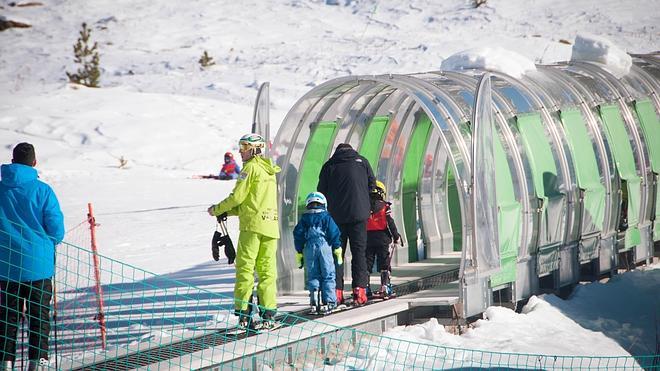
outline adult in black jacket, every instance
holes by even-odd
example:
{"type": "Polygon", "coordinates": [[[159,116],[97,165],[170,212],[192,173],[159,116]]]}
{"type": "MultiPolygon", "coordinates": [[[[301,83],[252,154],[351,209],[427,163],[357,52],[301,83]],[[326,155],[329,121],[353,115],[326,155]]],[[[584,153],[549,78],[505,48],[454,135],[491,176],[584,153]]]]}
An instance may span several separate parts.
{"type": "MultiPolygon", "coordinates": [[[[375,178],[368,160],[360,155],[348,143],[341,143],[336,149],[333,155],[323,166],[320,173],[317,190],[325,195],[328,201],[328,210],[341,231],[342,255],[344,255],[349,239],[352,257],[351,263],[353,295],[356,303],[361,304],[367,301],[365,289],[369,281],[369,273],[366,263],[367,221],[370,216],[370,190],[375,187],[375,178]]],[[[337,267],[337,288],[338,304],[343,298],[344,281],[343,276],[343,267],[337,267]]]]}

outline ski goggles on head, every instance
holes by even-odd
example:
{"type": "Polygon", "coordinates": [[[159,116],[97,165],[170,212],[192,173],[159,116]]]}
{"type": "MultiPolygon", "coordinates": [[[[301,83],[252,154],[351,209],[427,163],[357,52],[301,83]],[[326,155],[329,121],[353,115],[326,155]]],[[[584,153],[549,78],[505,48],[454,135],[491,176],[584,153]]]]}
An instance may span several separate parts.
{"type": "Polygon", "coordinates": [[[246,152],[252,149],[262,149],[265,147],[264,143],[254,143],[243,142],[239,143],[239,151],[244,152],[246,152]]]}

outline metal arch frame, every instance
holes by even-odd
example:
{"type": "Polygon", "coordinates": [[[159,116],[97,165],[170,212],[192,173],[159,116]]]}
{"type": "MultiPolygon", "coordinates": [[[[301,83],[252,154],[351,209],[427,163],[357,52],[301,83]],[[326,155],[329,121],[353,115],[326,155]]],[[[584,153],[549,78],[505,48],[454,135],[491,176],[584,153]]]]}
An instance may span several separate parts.
{"type": "MultiPolygon", "coordinates": [[[[412,131],[414,124],[414,114],[411,120],[410,116],[416,106],[416,102],[408,93],[402,92],[393,120],[399,123],[398,127],[394,128],[390,127],[389,133],[396,129],[394,140],[391,144],[389,160],[384,168],[386,188],[390,190],[390,195],[397,195],[392,199],[394,214],[401,238],[407,240],[408,238],[404,227],[405,223],[404,216],[402,212],[403,190],[402,184],[403,170],[398,164],[401,157],[401,164],[404,161],[407,147],[409,134],[407,137],[403,135],[404,131],[412,131]]],[[[405,249],[399,249],[394,252],[392,259],[395,266],[408,262],[408,251],[405,249]]]]}
{"type": "MultiPolygon", "coordinates": [[[[614,197],[619,187],[614,187],[614,174],[613,157],[608,145],[604,139],[603,127],[595,117],[590,106],[596,105],[595,100],[588,90],[577,80],[573,79],[571,75],[558,68],[550,66],[537,66],[540,72],[550,78],[561,89],[570,93],[575,102],[572,102],[581,112],[591,138],[591,142],[596,151],[598,168],[601,178],[601,183],[605,189],[605,203],[603,225],[600,226],[600,244],[601,248],[599,266],[599,271],[603,273],[616,268],[616,258],[614,242],[616,237],[616,215],[618,215],[619,199],[614,197]]],[[[559,111],[562,107],[555,102],[556,108],[559,111]]],[[[550,93],[549,99],[555,100],[550,93]]]]}
{"type": "MultiPolygon", "coordinates": [[[[287,138],[290,144],[287,149],[283,163],[291,165],[291,157],[296,150],[296,145],[301,134],[305,128],[305,123],[312,123],[319,119],[337,99],[347,92],[360,85],[358,80],[353,77],[347,77],[329,81],[320,85],[306,94],[296,102],[283,121],[283,125],[289,120],[296,120],[297,124],[290,138],[287,138]],[[293,110],[304,103],[308,104],[300,111],[293,110]],[[291,118],[292,113],[300,116],[291,118]],[[310,115],[316,116],[309,121],[310,115]]],[[[292,249],[278,249],[277,253],[278,267],[278,272],[284,270],[288,275],[278,274],[278,285],[286,290],[292,290],[297,288],[298,277],[302,277],[302,273],[295,269],[292,249]],[[284,279],[288,280],[285,285],[284,279]]],[[[284,187],[278,193],[278,201],[280,205],[285,205],[285,195],[291,196],[290,202],[292,206],[288,213],[297,213],[296,203],[300,178],[297,175],[293,185],[287,183],[289,167],[285,167],[280,175],[280,179],[284,179],[284,187]],[[288,187],[293,187],[292,191],[288,193],[288,187]]],[[[280,245],[292,245],[292,238],[288,232],[280,235],[280,245]]],[[[281,131],[278,131],[272,146],[277,150],[281,145],[281,131]]],[[[288,220],[290,215],[283,215],[284,210],[279,209],[279,221],[288,220]]],[[[303,148],[300,157],[300,162],[304,157],[306,148],[303,148]]],[[[296,167],[299,172],[301,163],[299,162],[296,167]]],[[[309,125],[306,129],[311,132],[309,125]]],[[[289,224],[284,227],[289,229],[289,224]]]]}
{"type": "Polygon", "coordinates": [[[605,138],[604,127],[600,122],[600,118],[596,116],[593,110],[598,104],[595,97],[580,81],[576,79],[569,73],[563,69],[567,65],[557,65],[555,66],[546,66],[542,67],[544,72],[549,75],[565,88],[569,90],[580,99],[579,105],[586,119],[586,123],[592,135],[596,140],[599,155],[598,159],[600,164],[600,168],[608,197],[610,207],[606,207],[605,212],[605,219],[608,223],[603,229],[615,234],[616,219],[618,211],[619,198],[614,198],[614,194],[618,194],[619,186],[614,165],[615,163],[613,155],[605,138]],[[617,205],[614,209],[612,205],[617,205]]]}
{"type": "MultiPolygon", "coordinates": [[[[458,92],[433,82],[447,81],[472,92],[476,84],[477,71],[471,74],[446,72],[428,72],[419,74],[366,76],[338,78],[319,85],[297,101],[285,118],[283,127],[294,127],[277,133],[274,143],[275,148],[288,148],[280,156],[288,163],[295,157],[299,168],[305,157],[304,127],[332,113],[340,125],[333,143],[342,138],[360,146],[370,118],[387,109],[391,122],[399,121],[398,128],[388,127],[383,135],[412,130],[416,122],[411,113],[422,111],[428,115],[433,129],[424,149],[424,155],[434,154],[431,168],[430,184],[419,183],[420,196],[431,198],[431,205],[438,203],[440,197],[447,197],[441,191],[437,174],[444,171],[444,165],[452,166],[458,184],[463,236],[460,276],[462,301],[470,306],[469,312],[477,306],[490,304],[490,291],[486,277],[478,277],[480,272],[474,258],[479,254],[471,239],[470,211],[467,207],[469,192],[466,181],[470,176],[470,153],[466,150],[472,138],[460,126],[469,119],[458,92]],[[466,287],[472,287],[478,299],[467,298],[466,287]]],[[[646,214],[649,197],[647,186],[650,163],[647,146],[628,105],[632,99],[630,92],[639,84],[653,99],[656,109],[660,111],[660,100],[654,88],[656,82],[646,70],[636,66],[630,82],[617,80],[596,65],[578,62],[547,67],[539,66],[544,75],[556,81],[558,90],[551,90],[532,78],[519,80],[494,72],[495,77],[516,89],[531,103],[531,110],[540,113],[555,158],[563,175],[562,182],[568,203],[576,200],[577,183],[573,158],[569,150],[565,132],[555,116],[563,104],[556,92],[568,89],[581,111],[597,153],[601,181],[605,187],[607,204],[601,233],[605,239],[614,231],[618,209],[616,191],[619,186],[612,154],[606,141],[600,119],[593,110],[601,102],[618,103],[625,123],[634,143],[635,158],[644,179],[642,211],[646,214]]],[[[534,212],[531,198],[533,194],[530,167],[522,153],[519,134],[511,125],[517,110],[506,96],[494,89],[493,94],[494,115],[509,163],[516,199],[520,202],[522,217],[517,261],[518,265],[533,261],[538,242],[534,240],[540,218],[534,212]]],[[[388,184],[388,188],[398,192],[396,199],[401,202],[402,187],[396,185],[403,175],[402,164],[410,145],[401,135],[395,135],[393,142],[386,145],[392,155],[382,165],[380,170],[388,184]]],[[[438,236],[443,239],[443,228],[439,220],[449,218],[434,206],[420,215],[425,237],[438,236]]],[[[572,242],[577,222],[576,207],[562,219],[563,235],[562,247],[572,242]]],[[[516,298],[523,298],[535,292],[533,272],[526,271],[523,277],[519,269],[516,285],[522,280],[525,285],[532,285],[526,293],[516,291],[516,298]]],[[[299,179],[283,181],[290,190],[289,196],[297,197],[299,179]]],[[[611,253],[610,271],[616,267],[616,255],[611,253]]],[[[286,196],[282,193],[278,197],[282,202],[286,196]]],[[[382,146],[381,157],[387,149],[382,146]]],[[[640,222],[649,221],[645,216],[640,222]]]]}
{"type": "MultiPolygon", "coordinates": [[[[321,117],[338,98],[333,96],[339,91],[348,92],[358,85],[369,82],[382,83],[403,91],[417,105],[426,112],[435,127],[439,129],[439,138],[445,148],[455,148],[455,144],[463,140],[455,130],[456,126],[450,124],[453,120],[447,112],[442,112],[444,108],[439,108],[435,101],[433,92],[428,92],[428,85],[424,86],[412,77],[406,76],[393,76],[389,78],[375,76],[365,78],[339,79],[328,82],[313,90],[298,101],[303,103],[307,99],[319,96],[319,101],[315,103],[310,102],[304,114],[300,115],[294,137],[290,139],[290,143],[297,142],[305,123],[313,121],[310,116],[321,117]],[[449,135],[445,133],[439,121],[438,116],[448,124],[450,131],[449,135]],[[330,90],[324,95],[317,94],[322,89],[330,90]],[[350,84],[350,88],[343,88],[344,84],[350,84]],[[350,83],[355,80],[355,84],[350,83]],[[447,137],[452,137],[452,141],[447,137]],[[318,109],[321,104],[322,108],[318,109]]],[[[457,180],[462,184],[462,180],[469,178],[469,169],[456,165],[453,153],[449,160],[456,172],[457,180]]],[[[463,189],[459,193],[465,206],[468,197],[463,189]]],[[[282,138],[278,135],[275,140],[276,148],[281,144],[282,138]]],[[[289,160],[294,149],[292,145],[288,150],[286,155],[289,160]]],[[[463,250],[473,249],[465,239],[463,250]]],[[[461,162],[465,164],[469,163],[469,156],[465,156],[461,162]]],[[[297,190],[293,190],[292,195],[297,198],[297,190]]],[[[462,210],[462,215],[468,216],[467,210],[462,210]]],[[[285,117],[285,123],[292,119],[285,117]]],[[[298,111],[295,105],[292,111],[298,111]]],[[[390,163],[387,168],[392,168],[390,163]]]]}
{"type": "MultiPolygon", "coordinates": [[[[575,171],[573,156],[569,148],[566,134],[561,126],[550,113],[545,102],[549,96],[545,90],[535,85],[533,81],[526,79],[516,80],[506,75],[499,74],[501,78],[511,85],[519,88],[534,105],[533,110],[540,112],[545,131],[551,145],[553,157],[558,165],[564,188],[565,196],[564,205],[568,209],[562,224],[563,235],[559,252],[558,272],[555,276],[554,283],[558,288],[579,282],[579,273],[577,255],[579,227],[578,216],[579,209],[577,203],[578,198],[577,179],[575,171]]],[[[555,103],[550,99],[551,104],[555,103]]]]}
{"type": "Polygon", "coordinates": [[[567,147],[568,145],[565,138],[565,133],[561,130],[557,128],[557,124],[551,116],[539,95],[534,89],[526,85],[524,80],[515,80],[507,75],[496,73],[492,74],[503,80],[510,85],[523,91],[534,106],[532,109],[540,113],[542,118],[542,122],[547,130],[551,140],[550,142],[553,149],[553,154],[556,154],[555,160],[562,175],[562,181],[566,195],[566,201],[570,211],[566,214],[563,230],[562,245],[567,245],[569,242],[569,230],[575,222],[575,189],[576,183],[572,157],[567,147]]]}
{"type": "MultiPolygon", "coordinates": [[[[455,171],[457,183],[461,185],[462,192],[459,193],[459,200],[462,218],[462,236],[463,234],[462,246],[463,264],[461,264],[462,270],[458,277],[462,277],[467,266],[468,260],[471,264],[474,258],[467,259],[467,254],[469,250],[472,257],[476,256],[476,250],[470,238],[471,230],[471,226],[467,221],[469,217],[469,196],[467,187],[464,179],[470,176],[469,169],[465,164],[470,164],[470,154],[463,137],[460,132],[458,124],[447,108],[439,102],[438,99],[443,99],[444,103],[450,103],[455,110],[458,106],[439,89],[434,85],[427,81],[416,77],[406,76],[405,78],[410,85],[421,90],[430,95],[430,101],[437,104],[432,106],[428,105],[426,109],[421,105],[420,106],[429,114],[431,108],[437,109],[441,115],[428,115],[437,128],[442,128],[437,117],[443,117],[455,146],[455,147],[448,143],[450,138],[446,138],[445,134],[439,135],[445,143],[446,148],[454,148],[458,149],[459,156],[463,161],[458,162],[453,152],[451,156],[452,161],[450,161],[455,171]],[[465,172],[465,178],[458,173],[459,169],[459,164],[463,164],[462,168],[465,172]]],[[[470,268],[477,268],[472,266],[470,264],[470,268]]]]}
{"type": "Polygon", "coordinates": [[[652,230],[653,224],[650,219],[650,215],[653,201],[651,197],[653,189],[652,185],[653,179],[649,153],[644,137],[640,133],[641,128],[631,111],[628,103],[632,102],[633,98],[622,83],[609,72],[593,63],[587,62],[573,62],[572,65],[585,71],[591,74],[593,79],[601,79],[609,89],[617,94],[616,102],[618,103],[628,135],[631,135],[634,143],[633,149],[635,156],[636,166],[640,166],[641,174],[637,175],[641,177],[641,184],[642,188],[640,204],[640,212],[638,226],[642,239],[640,244],[645,245],[646,252],[638,255],[639,249],[635,249],[636,253],[635,262],[647,261],[653,253],[653,245],[652,230]]]}
{"type": "MultiPolygon", "coordinates": [[[[500,107],[504,107],[510,116],[516,115],[507,104],[498,91],[494,90],[492,93],[495,109],[494,116],[496,122],[505,141],[505,148],[508,149],[507,156],[511,156],[514,171],[511,175],[515,182],[514,187],[522,207],[523,217],[523,223],[521,233],[521,243],[519,247],[518,262],[525,262],[531,259],[530,249],[532,242],[535,224],[532,207],[530,201],[530,195],[533,191],[533,186],[531,182],[531,177],[527,176],[531,171],[526,159],[521,154],[520,148],[515,136],[508,124],[508,120],[500,107]]],[[[440,74],[468,89],[476,89],[477,80],[467,75],[454,72],[445,71],[440,74]]]]}
{"type": "Polygon", "coordinates": [[[580,227],[581,225],[578,213],[579,192],[575,161],[567,139],[567,134],[564,128],[561,124],[561,119],[558,115],[559,107],[554,97],[550,94],[546,88],[533,79],[528,77],[521,80],[522,85],[524,85],[536,95],[535,99],[539,99],[540,110],[545,121],[549,122],[549,127],[554,130],[556,145],[560,150],[560,155],[564,157],[566,162],[561,164],[567,166],[567,170],[569,175],[567,191],[568,203],[571,211],[567,215],[567,227],[565,231],[565,244],[574,243],[579,243],[580,227]]]}

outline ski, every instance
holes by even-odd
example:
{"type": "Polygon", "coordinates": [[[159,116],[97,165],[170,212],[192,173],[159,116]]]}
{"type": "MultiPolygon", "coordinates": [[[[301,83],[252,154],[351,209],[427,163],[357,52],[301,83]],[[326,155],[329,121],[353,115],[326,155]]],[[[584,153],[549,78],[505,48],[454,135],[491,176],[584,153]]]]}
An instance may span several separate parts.
{"type": "Polygon", "coordinates": [[[193,175],[189,178],[192,179],[216,179],[216,180],[220,179],[220,177],[215,175],[193,175]]]}
{"type": "Polygon", "coordinates": [[[256,335],[261,333],[275,330],[280,328],[284,325],[278,321],[273,321],[269,324],[265,324],[265,321],[260,321],[254,323],[247,327],[241,326],[237,326],[224,332],[225,335],[234,336],[239,336],[245,334],[249,336],[252,335],[256,335]]]}
{"type": "Polygon", "coordinates": [[[308,313],[309,315],[318,316],[324,316],[332,314],[346,310],[352,308],[344,304],[341,304],[337,306],[331,309],[325,309],[321,308],[317,310],[317,309],[312,310],[311,308],[309,312],[308,313]]]}
{"type": "Polygon", "coordinates": [[[373,300],[388,300],[396,298],[396,294],[384,295],[383,295],[379,293],[374,293],[373,298],[373,300]]]}

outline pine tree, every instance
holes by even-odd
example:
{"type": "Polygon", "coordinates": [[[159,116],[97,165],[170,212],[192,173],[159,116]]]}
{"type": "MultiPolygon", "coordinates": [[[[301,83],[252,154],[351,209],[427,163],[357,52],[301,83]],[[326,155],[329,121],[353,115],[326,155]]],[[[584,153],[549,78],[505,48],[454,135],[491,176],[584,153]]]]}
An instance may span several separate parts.
{"type": "Polygon", "coordinates": [[[198,62],[203,68],[208,67],[215,64],[212,57],[209,56],[206,50],[205,50],[202,55],[198,61],[198,62]]]}
{"type": "Polygon", "coordinates": [[[99,56],[97,48],[97,44],[95,41],[91,48],[89,47],[91,31],[87,26],[86,23],[82,23],[82,29],[79,34],[80,35],[76,43],[73,47],[74,51],[74,62],[81,65],[81,66],[76,73],[71,74],[66,72],[70,82],[83,85],[89,87],[99,87],[100,74],[99,65],[99,56]]]}

